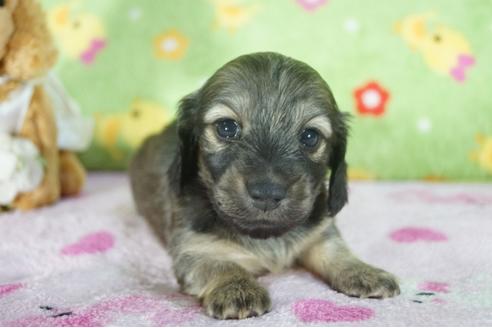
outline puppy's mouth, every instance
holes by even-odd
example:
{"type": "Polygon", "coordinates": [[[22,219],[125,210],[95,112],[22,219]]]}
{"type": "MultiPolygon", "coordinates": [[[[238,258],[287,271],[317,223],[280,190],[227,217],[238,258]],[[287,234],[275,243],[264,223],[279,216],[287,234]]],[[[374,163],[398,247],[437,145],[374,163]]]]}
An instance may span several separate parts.
{"type": "Polygon", "coordinates": [[[219,214],[219,216],[225,223],[234,228],[240,233],[256,239],[265,239],[273,237],[279,237],[287,232],[293,228],[297,224],[287,224],[283,222],[273,222],[265,220],[245,220],[228,216],[227,214],[219,214]]]}
{"type": "Polygon", "coordinates": [[[284,225],[280,225],[277,223],[274,224],[267,221],[255,222],[247,225],[241,224],[237,224],[232,220],[233,225],[242,233],[247,235],[252,238],[259,239],[265,239],[274,237],[278,237],[284,234],[290,230],[294,226],[284,225]]]}
{"type": "Polygon", "coordinates": [[[257,197],[255,190],[249,190],[244,182],[237,183],[239,174],[229,174],[228,178],[209,189],[209,200],[213,207],[218,219],[238,232],[253,238],[262,238],[279,237],[294,228],[307,222],[313,210],[315,195],[319,193],[308,181],[300,181],[290,185],[286,192],[276,198],[272,197],[276,190],[268,190],[271,186],[262,186],[259,191],[267,191],[271,193],[270,197],[257,197]]]}
{"type": "Polygon", "coordinates": [[[286,233],[293,228],[305,221],[309,213],[303,213],[298,209],[289,209],[288,206],[275,209],[271,211],[263,211],[255,209],[249,209],[243,208],[239,211],[235,211],[230,214],[222,204],[213,202],[214,209],[217,214],[219,219],[226,224],[234,228],[240,233],[256,239],[264,239],[272,237],[278,237],[286,233]]]}

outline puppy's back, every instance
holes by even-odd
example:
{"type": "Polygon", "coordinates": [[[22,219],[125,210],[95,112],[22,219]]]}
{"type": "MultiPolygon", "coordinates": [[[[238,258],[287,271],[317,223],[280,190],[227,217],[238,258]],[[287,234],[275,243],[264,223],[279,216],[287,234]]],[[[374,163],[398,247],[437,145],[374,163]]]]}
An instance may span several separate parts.
{"type": "Polygon", "coordinates": [[[173,212],[173,205],[174,194],[170,187],[168,173],[178,146],[178,140],[176,132],[176,124],[174,121],[159,134],[148,137],[140,147],[134,156],[130,164],[129,170],[131,187],[133,196],[137,210],[141,215],[145,217],[155,231],[157,235],[165,244],[169,236],[173,212]]]}

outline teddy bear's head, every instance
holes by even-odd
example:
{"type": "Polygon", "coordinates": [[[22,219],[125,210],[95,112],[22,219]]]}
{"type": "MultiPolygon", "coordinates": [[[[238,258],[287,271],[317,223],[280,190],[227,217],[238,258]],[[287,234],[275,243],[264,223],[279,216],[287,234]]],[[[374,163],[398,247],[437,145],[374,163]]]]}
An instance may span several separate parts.
{"type": "Polygon", "coordinates": [[[16,1],[12,0],[13,1],[5,0],[0,0],[0,32],[1,30],[0,37],[0,60],[2,59],[7,49],[7,44],[10,39],[13,32],[13,27],[12,12],[16,5],[16,1]]]}
{"type": "Polygon", "coordinates": [[[0,0],[0,76],[5,75],[14,80],[26,80],[38,77],[43,75],[56,63],[57,53],[54,44],[45,21],[45,16],[39,4],[33,0],[0,0]]]}

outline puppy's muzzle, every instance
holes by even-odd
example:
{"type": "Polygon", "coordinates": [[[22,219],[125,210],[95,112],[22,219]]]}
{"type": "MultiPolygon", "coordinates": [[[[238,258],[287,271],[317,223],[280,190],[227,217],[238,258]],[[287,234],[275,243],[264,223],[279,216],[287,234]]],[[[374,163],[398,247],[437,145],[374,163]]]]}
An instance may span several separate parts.
{"type": "Polygon", "coordinates": [[[275,209],[279,206],[281,202],[286,196],[287,192],[287,188],[281,184],[270,181],[249,181],[246,185],[248,193],[252,201],[252,205],[258,209],[265,211],[270,211],[275,209]]]}

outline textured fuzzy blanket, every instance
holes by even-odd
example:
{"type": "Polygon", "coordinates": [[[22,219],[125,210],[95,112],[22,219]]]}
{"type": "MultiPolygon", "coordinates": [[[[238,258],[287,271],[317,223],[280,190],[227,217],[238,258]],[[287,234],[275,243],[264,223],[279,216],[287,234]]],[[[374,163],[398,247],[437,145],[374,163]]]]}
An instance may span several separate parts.
{"type": "Polygon", "coordinates": [[[205,316],[193,298],[180,294],[172,273],[170,258],[153,237],[142,219],[135,213],[126,178],[120,174],[92,174],[84,193],[80,197],[63,201],[55,206],[26,214],[12,213],[0,215],[0,325],[28,326],[39,325],[59,326],[130,325],[200,325],[265,326],[292,325],[492,325],[492,185],[351,183],[350,203],[339,215],[339,227],[354,252],[364,260],[393,272],[401,278],[402,296],[386,300],[361,300],[338,294],[307,272],[293,270],[277,275],[268,275],[260,279],[272,295],[273,310],[264,316],[240,321],[216,321],[205,316]]]}

